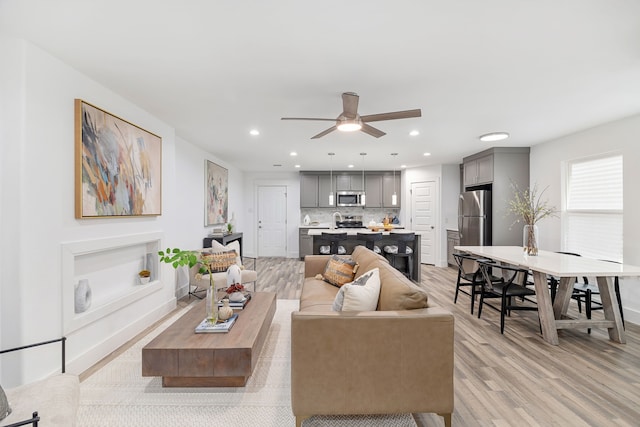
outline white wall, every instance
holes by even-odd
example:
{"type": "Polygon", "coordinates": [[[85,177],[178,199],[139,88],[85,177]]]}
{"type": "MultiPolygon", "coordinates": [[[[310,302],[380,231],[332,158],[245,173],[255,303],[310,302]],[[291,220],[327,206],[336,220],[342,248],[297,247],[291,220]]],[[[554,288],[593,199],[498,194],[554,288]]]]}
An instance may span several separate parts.
{"type": "Polygon", "coordinates": [[[258,212],[257,189],[259,185],[281,185],[287,187],[287,258],[297,258],[299,254],[298,229],[300,222],[300,181],[299,174],[295,172],[287,173],[271,172],[264,173],[245,173],[244,178],[244,201],[243,222],[238,230],[243,232],[243,249],[247,256],[256,257],[258,253],[257,224],[258,220],[257,216],[258,212]]]}
{"type": "MultiPolygon", "coordinates": [[[[563,164],[570,160],[611,152],[618,152],[623,154],[624,204],[623,220],[624,224],[624,262],[640,266],[640,198],[638,194],[638,184],[640,180],[640,115],[605,124],[531,147],[530,162],[531,185],[537,183],[540,189],[547,187],[546,194],[551,205],[559,209],[563,207],[562,192],[563,179],[562,174],[563,164]]],[[[640,324],[640,282],[636,279],[624,279],[621,284],[621,292],[624,309],[625,319],[640,324]]],[[[556,251],[561,250],[561,218],[550,218],[539,222],[541,249],[556,251]]]]}
{"type": "MultiPolygon", "coordinates": [[[[26,41],[0,38],[0,55],[3,59],[0,75],[1,140],[0,213],[2,237],[0,241],[0,349],[62,336],[63,332],[62,317],[62,288],[75,285],[61,282],[61,243],[151,232],[163,232],[165,246],[199,247],[207,231],[204,227],[204,153],[185,141],[176,141],[174,128],[26,41]],[[74,98],[81,98],[162,137],[162,215],[157,217],[123,218],[80,220],[74,218],[74,98]]],[[[175,273],[169,265],[163,265],[161,289],[125,307],[101,320],[68,334],[67,358],[69,371],[79,373],[124,343],[174,307],[176,294],[175,273]]],[[[52,347],[43,354],[3,358],[1,383],[9,386],[35,379],[59,369],[59,347],[52,347]]],[[[242,212],[242,175],[230,167],[231,208],[242,212]]]]}

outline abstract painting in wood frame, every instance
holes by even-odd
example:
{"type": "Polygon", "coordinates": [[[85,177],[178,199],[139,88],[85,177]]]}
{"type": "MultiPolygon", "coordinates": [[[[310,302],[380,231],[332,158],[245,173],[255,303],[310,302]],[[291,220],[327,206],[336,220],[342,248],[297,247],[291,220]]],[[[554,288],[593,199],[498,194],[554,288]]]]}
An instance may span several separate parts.
{"type": "Polygon", "coordinates": [[[227,222],[228,204],[228,170],[206,159],[205,164],[205,226],[223,224],[227,222]]]}
{"type": "Polygon", "coordinates": [[[93,218],[161,215],[162,138],[80,99],[75,99],[75,218],[93,218]]]}

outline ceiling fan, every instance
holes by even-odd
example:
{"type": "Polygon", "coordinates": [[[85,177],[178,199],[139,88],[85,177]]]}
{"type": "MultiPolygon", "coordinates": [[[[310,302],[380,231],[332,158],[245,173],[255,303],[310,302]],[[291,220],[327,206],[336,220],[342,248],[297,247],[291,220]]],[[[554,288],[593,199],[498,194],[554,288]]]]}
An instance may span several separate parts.
{"type": "Polygon", "coordinates": [[[343,111],[336,119],[320,118],[283,117],[281,120],[301,120],[330,121],[335,122],[335,125],[312,137],[311,139],[318,139],[332,132],[337,129],[343,131],[355,131],[359,130],[377,138],[386,135],[386,133],[369,125],[368,122],[391,120],[417,117],[421,117],[421,110],[417,109],[360,116],[357,112],[359,97],[355,92],[346,92],[342,94],[343,106],[343,111]]]}

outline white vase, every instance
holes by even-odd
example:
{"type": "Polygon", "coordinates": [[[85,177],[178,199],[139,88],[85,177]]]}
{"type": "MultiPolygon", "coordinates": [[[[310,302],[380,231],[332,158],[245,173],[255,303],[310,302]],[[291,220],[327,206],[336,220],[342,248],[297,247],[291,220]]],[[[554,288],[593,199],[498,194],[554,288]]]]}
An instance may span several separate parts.
{"type": "Polygon", "coordinates": [[[149,283],[150,279],[150,277],[139,277],[139,278],[141,284],[145,284],[149,283]]]}
{"type": "Polygon", "coordinates": [[[92,292],[89,283],[88,279],[81,279],[75,287],[74,293],[75,303],[75,313],[81,313],[87,310],[91,306],[92,298],[92,292]]]}
{"type": "Polygon", "coordinates": [[[528,256],[538,256],[538,246],[539,238],[538,229],[537,225],[529,226],[531,225],[524,225],[523,230],[523,244],[524,250],[528,256]]]}

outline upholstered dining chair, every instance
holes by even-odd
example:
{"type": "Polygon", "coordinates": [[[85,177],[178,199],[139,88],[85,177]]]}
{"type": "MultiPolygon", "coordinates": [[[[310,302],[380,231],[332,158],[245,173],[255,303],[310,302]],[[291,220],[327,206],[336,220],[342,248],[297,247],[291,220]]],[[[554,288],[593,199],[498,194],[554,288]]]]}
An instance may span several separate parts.
{"type": "Polygon", "coordinates": [[[499,308],[490,306],[500,312],[500,330],[502,335],[504,332],[505,316],[510,316],[511,310],[524,310],[537,311],[537,306],[517,304],[517,300],[523,299],[527,296],[531,296],[535,295],[535,291],[526,287],[528,271],[525,269],[509,266],[499,265],[491,261],[481,261],[479,264],[483,279],[483,285],[480,289],[480,298],[478,312],[479,319],[486,299],[493,298],[499,298],[501,303],[499,308]],[[499,268],[502,276],[499,281],[493,281],[492,269],[499,268]]]}

